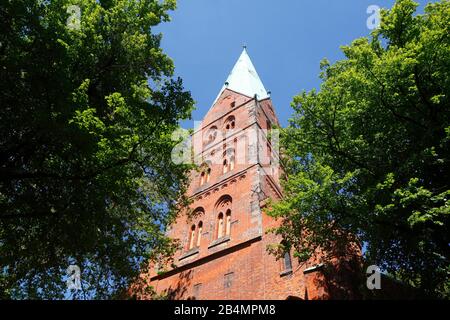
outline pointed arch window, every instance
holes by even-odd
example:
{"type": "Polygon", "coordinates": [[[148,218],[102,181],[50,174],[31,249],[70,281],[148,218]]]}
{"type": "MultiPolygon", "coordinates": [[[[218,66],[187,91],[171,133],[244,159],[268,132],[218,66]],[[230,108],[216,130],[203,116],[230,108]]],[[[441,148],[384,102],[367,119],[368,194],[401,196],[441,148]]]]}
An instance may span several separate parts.
{"type": "Polygon", "coordinates": [[[198,224],[197,238],[196,245],[198,247],[200,247],[202,234],[203,228],[203,223],[201,220],[198,224]]]}
{"type": "Polygon", "coordinates": [[[217,232],[217,238],[222,238],[224,235],[224,217],[222,212],[218,215],[217,232]]]}
{"type": "Polygon", "coordinates": [[[205,172],[202,172],[200,176],[200,186],[204,184],[205,182],[205,172]]]}
{"type": "Polygon", "coordinates": [[[204,144],[206,145],[211,143],[215,141],[216,139],[218,130],[216,126],[212,126],[207,130],[205,135],[204,136],[204,144]]]}
{"type": "Polygon", "coordinates": [[[227,173],[228,171],[228,163],[227,159],[224,159],[223,162],[223,174],[227,173]]]}
{"type": "Polygon", "coordinates": [[[284,271],[287,271],[292,270],[292,263],[290,253],[291,252],[287,251],[284,254],[283,261],[284,271]]]}
{"type": "Polygon", "coordinates": [[[235,166],[235,152],[233,148],[230,148],[223,153],[223,163],[222,161],[223,167],[223,174],[227,173],[228,172],[234,170],[235,166]]]}
{"type": "Polygon", "coordinates": [[[216,233],[216,240],[224,237],[230,236],[231,230],[232,198],[228,195],[223,195],[217,202],[214,209],[218,212],[217,216],[216,233]]]}
{"type": "Polygon", "coordinates": [[[286,274],[292,272],[292,262],[290,253],[290,249],[287,245],[285,241],[284,241],[282,242],[281,242],[284,251],[282,256],[281,267],[282,274],[286,274]]]}
{"type": "Polygon", "coordinates": [[[203,166],[203,168],[200,174],[200,186],[202,186],[204,184],[209,182],[211,177],[211,169],[209,165],[210,164],[205,163],[203,166]]]}
{"type": "Polygon", "coordinates": [[[231,230],[231,211],[229,208],[226,213],[226,215],[225,220],[226,218],[225,225],[225,234],[226,236],[230,236],[231,230]]]}
{"type": "Polygon", "coordinates": [[[189,250],[190,250],[194,248],[195,240],[195,234],[196,229],[195,225],[192,225],[190,232],[189,239],[188,251],[189,250]]]}
{"type": "Polygon", "coordinates": [[[235,117],[232,115],[231,115],[225,120],[224,124],[224,128],[226,132],[235,128],[236,122],[235,117]]]}

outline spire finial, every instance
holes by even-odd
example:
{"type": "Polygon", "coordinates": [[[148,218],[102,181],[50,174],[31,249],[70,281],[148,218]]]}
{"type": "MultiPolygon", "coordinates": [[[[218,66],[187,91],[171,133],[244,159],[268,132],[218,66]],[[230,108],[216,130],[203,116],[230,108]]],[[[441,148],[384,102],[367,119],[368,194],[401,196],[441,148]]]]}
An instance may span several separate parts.
{"type": "Polygon", "coordinates": [[[247,49],[247,45],[244,43],[242,46],[245,51],[247,49]]]}

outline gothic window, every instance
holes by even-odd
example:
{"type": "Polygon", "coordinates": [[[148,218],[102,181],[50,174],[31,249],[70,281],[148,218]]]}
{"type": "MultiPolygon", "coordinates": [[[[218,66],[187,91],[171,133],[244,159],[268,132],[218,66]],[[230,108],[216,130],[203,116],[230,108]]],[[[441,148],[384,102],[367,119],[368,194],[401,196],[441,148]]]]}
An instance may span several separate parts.
{"type": "Polygon", "coordinates": [[[200,182],[200,186],[204,184],[205,182],[205,172],[203,172],[201,173],[200,182]]]}
{"type": "Polygon", "coordinates": [[[217,232],[217,237],[218,239],[223,237],[224,227],[224,218],[223,213],[221,213],[218,215],[217,232]]]}
{"type": "Polygon", "coordinates": [[[235,127],[235,117],[231,115],[232,116],[230,116],[225,120],[224,127],[225,131],[233,130],[235,127]]]}
{"type": "Polygon", "coordinates": [[[204,137],[204,144],[208,144],[214,142],[217,136],[217,128],[216,126],[212,126],[206,133],[204,137]]]}
{"type": "Polygon", "coordinates": [[[223,174],[227,173],[228,171],[228,163],[227,159],[224,159],[223,162],[223,174]]]}
{"type": "Polygon", "coordinates": [[[226,213],[226,218],[225,231],[225,235],[228,236],[230,235],[231,229],[231,211],[229,208],[226,213]]]}
{"type": "Polygon", "coordinates": [[[292,264],[290,252],[289,248],[284,241],[281,243],[284,249],[284,252],[282,258],[282,272],[288,272],[292,270],[292,264]]]}
{"type": "Polygon", "coordinates": [[[231,215],[232,211],[231,206],[232,201],[230,196],[224,194],[219,200],[216,205],[216,209],[219,213],[217,217],[216,238],[219,239],[225,236],[230,236],[231,230],[231,215]]]}
{"type": "Polygon", "coordinates": [[[211,173],[211,169],[207,163],[206,162],[203,166],[202,173],[201,171],[200,178],[200,186],[202,186],[204,184],[209,182],[210,180],[211,173]]]}
{"type": "Polygon", "coordinates": [[[291,252],[287,251],[284,253],[283,262],[284,271],[292,270],[292,263],[290,253],[291,252]]]}
{"type": "Polygon", "coordinates": [[[198,224],[197,239],[196,247],[200,247],[202,234],[203,224],[201,220],[198,224]]]}
{"type": "Polygon", "coordinates": [[[235,152],[233,148],[230,148],[223,153],[223,159],[224,157],[223,164],[223,174],[233,170],[235,166],[235,152]]]}
{"type": "Polygon", "coordinates": [[[189,250],[194,248],[195,238],[195,229],[196,229],[195,225],[192,225],[190,232],[189,240],[189,244],[188,248],[189,250]]]}

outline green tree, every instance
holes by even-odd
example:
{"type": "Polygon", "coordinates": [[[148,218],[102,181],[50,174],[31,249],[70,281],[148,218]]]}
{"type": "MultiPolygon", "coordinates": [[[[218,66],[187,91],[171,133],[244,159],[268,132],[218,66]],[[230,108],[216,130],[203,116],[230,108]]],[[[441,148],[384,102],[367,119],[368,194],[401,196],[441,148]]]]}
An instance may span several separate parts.
{"type": "Polygon", "coordinates": [[[275,232],[284,236],[288,246],[293,246],[299,259],[307,259],[317,246],[329,249],[349,242],[351,234],[366,247],[365,258],[369,264],[376,264],[397,278],[430,294],[449,297],[450,251],[449,215],[450,211],[450,96],[450,2],[445,0],[427,5],[423,15],[415,14],[417,4],[411,0],[398,0],[390,10],[382,10],[382,23],[369,37],[357,39],[351,45],[342,47],[346,58],[331,65],[325,59],[321,64],[321,86],[319,91],[304,92],[294,98],[292,105],[295,111],[289,125],[282,133],[287,178],[284,184],[286,197],[270,211],[271,215],[285,221],[275,232]]]}
{"type": "Polygon", "coordinates": [[[72,292],[75,298],[111,298],[126,287],[148,260],[169,258],[177,244],[165,237],[165,229],[176,214],[176,207],[185,200],[182,196],[186,186],[187,165],[175,165],[171,160],[171,150],[177,142],[170,139],[180,120],[189,117],[194,104],[189,92],[184,91],[181,80],[173,78],[174,63],[160,48],[161,35],[153,32],[155,26],[170,19],[168,13],[177,6],[174,0],[10,0],[1,2],[0,11],[0,297],[5,298],[61,298],[66,296],[65,270],[70,265],[77,265],[81,268],[82,291],[72,292]]]}

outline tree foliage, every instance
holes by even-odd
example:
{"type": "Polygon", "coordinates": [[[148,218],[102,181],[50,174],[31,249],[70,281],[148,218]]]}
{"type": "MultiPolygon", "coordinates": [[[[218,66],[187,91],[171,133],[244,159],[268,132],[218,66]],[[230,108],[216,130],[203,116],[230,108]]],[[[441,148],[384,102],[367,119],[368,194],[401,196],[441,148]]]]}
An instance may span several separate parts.
{"type": "Polygon", "coordinates": [[[82,290],[73,293],[74,297],[104,298],[113,296],[128,285],[145,261],[169,257],[177,244],[165,237],[165,226],[172,221],[186,185],[187,166],[172,164],[171,151],[176,142],[170,139],[180,120],[189,117],[194,104],[189,92],[184,91],[181,80],[173,78],[174,63],[160,48],[161,35],[153,32],[154,26],[169,20],[168,11],[175,9],[175,0],[6,0],[0,6],[0,295],[4,298],[58,298],[67,297],[64,275],[68,265],[78,265],[81,270],[82,290]],[[79,6],[81,15],[78,29],[75,19],[71,5],[79,6]]]}
{"type": "Polygon", "coordinates": [[[294,247],[299,258],[307,259],[316,247],[327,248],[348,240],[348,234],[354,234],[365,247],[366,262],[376,264],[394,276],[430,294],[449,297],[450,253],[449,249],[450,179],[450,2],[445,0],[427,5],[423,15],[415,14],[417,4],[411,0],[398,0],[390,10],[382,10],[382,24],[368,38],[361,38],[342,48],[346,58],[331,65],[325,59],[321,64],[321,86],[319,91],[304,92],[294,98],[292,105],[295,112],[288,127],[282,132],[287,178],[285,185],[285,199],[274,206],[270,214],[284,220],[283,225],[275,231],[284,237],[289,245],[294,247]]]}

